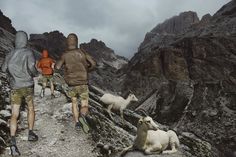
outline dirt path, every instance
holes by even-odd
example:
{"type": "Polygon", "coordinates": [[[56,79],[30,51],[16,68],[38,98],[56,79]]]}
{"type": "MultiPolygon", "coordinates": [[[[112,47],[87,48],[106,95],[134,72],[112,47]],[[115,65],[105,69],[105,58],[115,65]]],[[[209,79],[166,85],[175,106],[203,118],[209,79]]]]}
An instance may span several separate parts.
{"type": "MultiPolygon", "coordinates": [[[[17,134],[17,143],[22,157],[77,157],[75,156],[84,157],[96,157],[96,153],[92,151],[94,149],[92,140],[90,139],[90,135],[85,134],[80,130],[76,130],[73,122],[70,108],[71,104],[66,104],[65,97],[57,92],[57,98],[51,100],[49,90],[46,91],[46,97],[42,99],[38,96],[40,89],[37,85],[35,91],[35,100],[36,116],[35,131],[39,137],[39,141],[35,142],[27,142],[27,132],[28,134],[27,123],[26,112],[21,113],[23,121],[20,126],[24,129],[17,134]]],[[[3,157],[9,157],[9,150],[5,150],[5,154],[0,155],[3,157]]]]}

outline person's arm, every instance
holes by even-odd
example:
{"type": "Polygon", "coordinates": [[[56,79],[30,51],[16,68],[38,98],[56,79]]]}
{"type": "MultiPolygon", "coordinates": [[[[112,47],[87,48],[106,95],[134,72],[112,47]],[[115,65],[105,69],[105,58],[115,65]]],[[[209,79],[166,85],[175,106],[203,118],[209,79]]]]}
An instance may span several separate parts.
{"type": "Polygon", "coordinates": [[[36,60],[36,65],[38,72],[42,73],[42,71],[41,67],[42,69],[41,64],[41,60],[37,61],[36,60]]]}
{"type": "Polygon", "coordinates": [[[86,60],[88,64],[88,70],[90,71],[94,70],[96,66],[96,61],[91,57],[93,56],[91,56],[86,52],[84,52],[86,59],[86,60]]]}
{"type": "Polygon", "coordinates": [[[8,64],[10,57],[10,52],[5,58],[5,60],[3,64],[2,63],[2,67],[1,67],[3,72],[7,72],[8,64]]]}
{"type": "Polygon", "coordinates": [[[52,58],[51,60],[51,68],[54,69],[55,69],[55,62],[52,58]]]}
{"type": "Polygon", "coordinates": [[[38,74],[38,72],[35,65],[36,61],[32,51],[31,50],[27,57],[27,64],[29,71],[33,77],[37,76],[38,74]]]}
{"type": "Polygon", "coordinates": [[[36,61],[36,65],[39,70],[41,67],[41,61],[40,59],[37,63],[36,61]]]}
{"type": "Polygon", "coordinates": [[[62,55],[60,59],[60,60],[57,61],[55,65],[55,69],[57,70],[61,69],[62,66],[65,62],[64,55],[62,55]]]}

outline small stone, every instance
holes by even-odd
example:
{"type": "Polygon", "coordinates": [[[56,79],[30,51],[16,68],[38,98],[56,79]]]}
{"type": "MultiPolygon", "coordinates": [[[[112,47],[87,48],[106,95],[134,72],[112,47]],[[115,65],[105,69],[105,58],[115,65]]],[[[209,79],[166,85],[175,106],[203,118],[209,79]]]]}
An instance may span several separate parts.
{"type": "Polygon", "coordinates": [[[10,98],[5,98],[5,102],[10,103],[10,98]]]}
{"type": "Polygon", "coordinates": [[[1,110],[0,113],[1,116],[7,118],[11,116],[11,113],[7,110],[1,110]]]}
{"type": "Polygon", "coordinates": [[[217,115],[218,113],[218,111],[217,110],[213,110],[209,112],[209,115],[212,116],[212,117],[217,115]]]}

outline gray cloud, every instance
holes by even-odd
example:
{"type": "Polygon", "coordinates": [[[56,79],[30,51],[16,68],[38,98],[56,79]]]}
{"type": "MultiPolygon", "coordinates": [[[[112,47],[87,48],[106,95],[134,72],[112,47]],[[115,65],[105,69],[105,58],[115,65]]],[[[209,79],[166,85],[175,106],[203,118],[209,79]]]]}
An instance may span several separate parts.
{"type": "Polygon", "coordinates": [[[52,0],[48,1],[24,0],[19,1],[17,0],[6,0],[4,1],[0,1],[0,6],[4,14],[11,18],[12,21],[15,28],[19,30],[24,30],[30,33],[40,33],[58,30],[67,35],[71,32],[74,32],[78,34],[81,42],[87,42],[94,38],[104,41],[110,48],[114,49],[116,53],[123,56],[130,57],[136,52],[139,45],[144,38],[146,32],[150,31],[153,27],[162,22],[166,19],[179,14],[180,12],[192,10],[197,12],[200,17],[208,13],[213,14],[225,4],[231,0],[113,0],[66,0],[52,0]]]}

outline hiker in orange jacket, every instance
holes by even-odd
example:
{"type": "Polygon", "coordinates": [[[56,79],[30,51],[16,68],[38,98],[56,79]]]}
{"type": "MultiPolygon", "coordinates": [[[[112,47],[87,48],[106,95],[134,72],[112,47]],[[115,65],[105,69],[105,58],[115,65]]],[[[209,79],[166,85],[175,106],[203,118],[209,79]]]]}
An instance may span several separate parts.
{"type": "Polygon", "coordinates": [[[53,59],[49,57],[48,52],[47,50],[43,50],[42,55],[42,57],[37,64],[37,67],[41,72],[43,76],[42,90],[41,91],[40,96],[43,97],[44,97],[45,93],[45,89],[49,81],[50,84],[51,92],[51,97],[53,98],[55,97],[54,92],[54,87],[52,79],[53,74],[54,66],[55,63],[53,59]]]}

